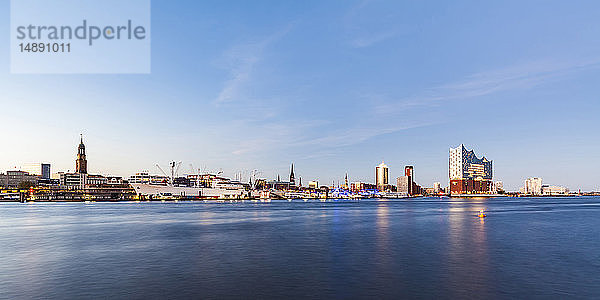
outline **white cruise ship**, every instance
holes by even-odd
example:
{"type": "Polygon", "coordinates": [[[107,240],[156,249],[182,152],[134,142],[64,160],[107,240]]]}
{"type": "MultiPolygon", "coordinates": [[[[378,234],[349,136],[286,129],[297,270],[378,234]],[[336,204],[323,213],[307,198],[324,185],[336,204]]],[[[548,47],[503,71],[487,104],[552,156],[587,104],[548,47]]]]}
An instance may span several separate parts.
{"type": "Polygon", "coordinates": [[[247,193],[242,186],[236,187],[220,187],[214,188],[192,187],[175,186],[167,184],[168,185],[163,185],[147,183],[132,183],[130,184],[138,196],[158,198],[194,198],[231,199],[239,199],[246,198],[247,193]]]}
{"type": "MultiPolygon", "coordinates": [[[[132,175],[129,179],[129,183],[138,197],[159,199],[170,198],[189,198],[212,199],[244,199],[248,197],[248,193],[243,184],[212,174],[206,174],[188,175],[184,177],[177,177],[177,170],[180,165],[174,162],[170,164],[171,168],[171,173],[169,177],[163,170],[164,176],[149,175],[147,171],[132,175]]],[[[162,171],[159,165],[156,166],[162,171]]]]}

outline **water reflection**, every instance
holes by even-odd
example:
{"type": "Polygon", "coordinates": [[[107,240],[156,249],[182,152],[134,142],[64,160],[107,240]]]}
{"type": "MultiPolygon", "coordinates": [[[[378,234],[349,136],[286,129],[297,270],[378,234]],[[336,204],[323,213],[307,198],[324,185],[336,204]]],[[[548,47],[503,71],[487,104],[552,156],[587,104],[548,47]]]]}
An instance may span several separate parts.
{"type": "Polygon", "coordinates": [[[397,269],[398,267],[402,268],[405,266],[398,266],[394,264],[397,257],[404,249],[394,248],[392,244],[392,237],[393,235],[391,231],[392,220],[390,220],[390,204],[386,201],[382,201],[377,203],[375,211],[375,233],[374,258],[373,279],[376,284],[375,288],[383,290],[391,290],[390,282],[392,278],[397,278],[397,274],[404,271],[401,269],[397,269]]]}
{"type": "Polygon", "coordinates": [[[455,298],[470,298],[474,296],[481,297],[489,293],[487,284],[489,280],[488,244],[486,238],[485,220],[477,217],[477,212],[486,209],[485,203],[462,199],[452,201],[448,209],[448,221],[449,225],[448,230],[449,246],[447,260],[447,267],[449,271],[448,278],[448,286],[455,298]],[[468,289],[464,288],[464,281],[469,282],[468,289]]]}
{"type": "Polygon", "coordinates": [[[594,299],[600,294],[600,278],[597,274],[600,198],[569,198],[565,199],[530,199],[524,204],[522,199],[478,200],[451,199],[447,200],[418,199],[391,201],[363,201],[356,203],[288,202],[259,205],[251,203],[179,203],[59,204],[40,205],[0,204],[0,298],[52,298],[56,299],[139,298],[224,298],[391,298],[567,298],[576,297],[594,299]],[[482,220],[476,216],[480,209],[487,210],[489,218],[482,220]]]}
{"type": "Polygon", "coordinates": [[[389,229],[390,226],[389,221],[389,207],[387,203],[379,203],[376,209],[376,235],[377,237],[376,241],[377,245],[376,247],[378,253],[385,253],[389,251],[390,244],[389,229]]]}

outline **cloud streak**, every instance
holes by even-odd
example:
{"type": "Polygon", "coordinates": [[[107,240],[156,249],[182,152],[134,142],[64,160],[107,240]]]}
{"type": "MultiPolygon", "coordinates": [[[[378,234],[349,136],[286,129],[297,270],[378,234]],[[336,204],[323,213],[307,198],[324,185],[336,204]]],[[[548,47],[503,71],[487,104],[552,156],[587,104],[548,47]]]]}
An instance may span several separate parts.
{"type": "Polygon", "coordinates": [[[244,85],[250,81],[252,73],[258,63],[262,60],[265,49],[272,44],[282,38],[290,32],[294,24],[293,23],[261,40],[237,45],[229,49],[224,55],[227,67],[229,69],[230,77],[225,83],[214,102],[216,105],[236,100],[239,96],[240,92],[244,85]]]}
{"type": "Polygon", "coordinates": [[[345,15],[342,18],[342,22],[351,36],[348,43],[352,48],[365,48],[398,36],[402,31],[398,26],[396,17],[386,12],[387,17],[381,15],[382,12],[372,5],[373,0],[364,0],[358,2],[349,8],[345,15]]]}
{"type": "Polygon", "coordinates": [[[461,80],[431,88],[418,95],[404,98],[375,106],[375,112],[379,114],[391,114],[400,112],[414,107],[435,105],[447,101],[454,101],[470,99],[506,91],[532,88],[550,82],[579,71],[600,67],[600,58],[590,58],[574,61],[541,61],[518,65],[491,71],[473,74],[461,80]]]}
{"type": "Polygon", "coordinates": [[[351,41],[351,45],[355,48],[362,48],[371,46],[375,44],[389,39],[394,37],[398,35],[396,32],[392,31],[387,31],[389,32],[382,32],[375,34],[370,35],[356,38],[355,39],[351,41]]]}
{"type": "Polygon", "coordinates": [[[383,135],[426,126],[433,125],[433,122],[422,122],[411,124],[394,126],[378,127],[368,127],[362,126],[335,132],[315,138],[300,141],[292,146],[317,146],[317,145],[334,148],[339,147],[346,147],[362,143],[372,138],[383,135]]]}

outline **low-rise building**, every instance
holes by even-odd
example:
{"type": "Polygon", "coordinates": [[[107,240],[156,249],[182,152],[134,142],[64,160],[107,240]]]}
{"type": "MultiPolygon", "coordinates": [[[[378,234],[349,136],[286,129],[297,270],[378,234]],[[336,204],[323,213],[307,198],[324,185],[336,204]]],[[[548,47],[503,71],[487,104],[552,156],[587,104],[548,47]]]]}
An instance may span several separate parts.
{"type": "Polygon", "coordinates": [[[402,176],[397,178],[397,192],[409,195],[412,189],[411,185],[412,185],[411,181],[409,176],[402,176]]]}
{"type": "Polygon", "coordinates": [[[566,195],[569,193],[569,189],[565,187],[559,186],[551,186],[545,185],[543,186],[542,187],[542,195],[548,196],[557,195],[566,195]]]}
{"type": "Polygon", "coordinates": [[[501,181],[496,181],[494,184],[494,192],[497,193],[504,193],[505,191],[503,186],[503,182],[501,181]]]}
{"type": "Polygon", "coordinates": [[[91,175],[91,174],[87,176],[87,179],[85,185],[88,186],[103,186],[108,184],[108,179],[105,177],[101,175],[91,175]]]}
{"type": "Polygon", "coordinates": [[[369,183],[361,182],[354,182],[350,184],[350,190],[353,192],[358,192],[372,190],[376,190],[378,185],[369,183]]]}
{"type": "Polygon", "coordinates": [[[67,173],[61,172],[59,173],[60,177],[60,185],[64,187],[76,189],[83,189],[87,183],[87,179],[88,175],[83,173],[67,173]]]}
{"type": "Polygon", "coordinates": [[[110,185],[121,185],[125,183],[125,182],[122,177],[114,176],[108,176],[106,177],[107,181],[107,184],[110,185]]]}
{"type": "Polygon", "coordinates": [[[36,186],[40,177],[41,176],[32,175],[25,171],[17,170],[19,171],[7,171],[6,174],[0,174],[0,186],[6,188],[17,188],[25,184],[36,186]]]}

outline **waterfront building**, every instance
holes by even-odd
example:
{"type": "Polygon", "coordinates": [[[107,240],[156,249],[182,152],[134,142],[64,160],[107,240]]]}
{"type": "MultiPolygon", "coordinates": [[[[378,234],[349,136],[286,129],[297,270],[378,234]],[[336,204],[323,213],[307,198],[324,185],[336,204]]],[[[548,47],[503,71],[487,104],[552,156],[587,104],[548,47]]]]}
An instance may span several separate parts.
{"type": "Polygon", "coordinates": [[[362,182],[354,182],[350,184],[350,191],[353,192],[358,192],[372,190],[376,190],[377,188],[377,186],[375,184],[362,182]]]}
{"type": "Polygon", "coordinates": [[[484,180],[492,180],[493,175],[492,172],[492,161],[489,161],[484,155],[480,160],[475,154],[473,150],[468,151],[462,143],[459,147],[450,149],[449,169],[450,179],[471,179],[480,178],[484,180]]]}
{"type": "Polygon", "coordinates": [[[415,191],[414,174],[414,167],[412,166],[405,166],[405,176],[408,177],[408,195],[413,195],[415,191]]]}
{"type": "Polygon", "coordinates": [[[414,166],[406,166],[404,176],[402,176],[397,178],[397,183],[396,187],[398,192],[411,196],[422,194],[425,190],[419,185],[414,181],[414,166]]]}
{"type": "Polygon", "coordinates": [[[492,162],[484,156],[481,159],[476,156],[473,150],[467,150],[463,144],[455,148],[451,148],[449,152],[449,168],[450,188],[451,194],[462,194],[485,193],[492,192],[493,187],[492,181],[493,177],[492,162]]]}
{"type": "Polygon", "coordinates": [[[566,195],[569,193],[569,189],[565,187],[559,186],[553,186],[545,185],[543,186],[542,187],[542,195],[548,196],[559,195],[566,195]]]}
{"type": "Polygon", "coordinates": [[[543,182],[542,178],[537,177],[533,177],[525,180],[525,184],[524,187],[521,191],[523,194],[537,196],[542,195],[542,192],[543,182]]]}
{"type": "Polygon", "coordinates": [[[84,173],[68,173],[60,172],[60,184],[61,186],[73,189],[83,189],[87,183],[87,181],[88,175],[84,173]]]}
{"type": "Polygon", "coordinates": [[[50,179],[51,175],[51,165],[46,163],[27,163],[23,166],[22,170],[32,175],[37,175],[41,177],[43,179],[50,179]]]}
{"type": "Polygon", "coordinates": [[[414,167],[412,166],[405,166],[405,176],[411,176],[411,178],[414,174],[414,167]]]}
{"type": "Polygon", "coordinates": [[[36,186],[39,180],[39,175],[32,175],[25,171],[19,170],[14,170],[12,171],[7,171],[6,174],[0,174],[0,186],[6,188],[17,188],[21,185],[25,183],[36,186]]]}
{"type": "Polygon", "coordinates": [[[389,184],[389,169],[387,165],[383,162],[381,164],[376,167],[375,173],[376,185],[378,190],[383,191],[384,191],[389,184]]]}
{"type": "Polygon", "coordinates": [[[565,195],[569,193],[569,189],[565,187],[559,186],[552,186],[543,184],[543,179],[538,177],[533,177],[525,180],[524,187],[520,190],[522,194],[534,196],[540,196],[565,195]]]}
{"type": "Polygon", "coordinates": [[[116,176],[107,176],[106,179],[107,179],[107,183],[105,184],[112,185],[123,185],[125,182],[122,177],[116,176]]]}
{"type": "Polygon", "coordinates": [[[90,175],[92,174],[88,175],[85,183],[86,186],[103,186],[108,184],[108,179],[105,177],[101,175],[90,175]]]}
{"type": "Polygon", "coordinates": [[[87,167],[87,160],[85,150],[85,146],[83,142],[83,138],[81,134],[81,140],[78,149],[76,163],[76,173],[88,174],[87,167]]]}
{"type": "Polygon", "coordinates": [[[277,178],[279,179],[271,181],[267,181],[266,185],[267,189],[272,189],[284,191],[286,190],[290,190],[292,187],[289,181],[281,181],[279,177],[277,178]]]}
{"type": "Polygon", "coordinates": [[[439,182],[434,182],[433,185],[433,192],[436,194],[438,194],[442,192],[441,183],[439,182]]]}
{"type": "Polygon", "coordinates": [[[501,181],[496,181],[494,184],[494,192],[497,193],[503,193],[504,191],[503,182],[501,181]]]}
{"type": "Polygon", "coordinates": [[[402,176],[397,178],[397,191],[400,193],[408,195],[410,194],[411,187],[409,186],[411,185],[409,176],[402,176]]]}
{"type": "Polygon", "coordinates": [[[424,195],[423,194],[425,190],[423,187],[413,182],[412,188],[412,192],[411,196],[422,195],[424,195]]]}
{"type": "Polygon", "coordinates": [[[296,185],[295,176],[294,165],[292,162],[290,170],[289,181],[281,180],[279,173],[276,180],[266,182],[266,188],[268,189],[272,189],[284,191],[293,190],[298,190],[301,185],[301,180],[299,185],[296,185]]]}
{"type": "Polygon", "coordinates": [[[76,170],[74,173],[68,172],[58,172],[59,181],[59,185],[64,188],[76,190],[77,189],[82,190],[89,186],[98,187],[102,187],[108,185],[108,179],[101,175],[88,174],[87,164],[86,151],[82,136],[81,137],[80,144],[78,145],[76,163],[76,170]]]}
{"type": "Polygon", "coordinates": [[[309,181],[308,186],[309,189],[317,189],[319,188],[319,184],[318,181],[309,181]]]}

